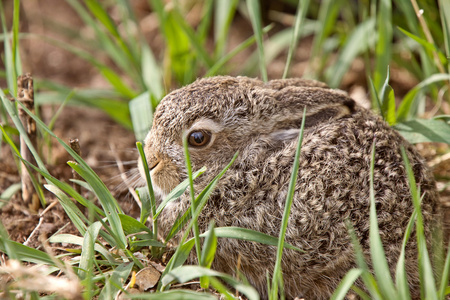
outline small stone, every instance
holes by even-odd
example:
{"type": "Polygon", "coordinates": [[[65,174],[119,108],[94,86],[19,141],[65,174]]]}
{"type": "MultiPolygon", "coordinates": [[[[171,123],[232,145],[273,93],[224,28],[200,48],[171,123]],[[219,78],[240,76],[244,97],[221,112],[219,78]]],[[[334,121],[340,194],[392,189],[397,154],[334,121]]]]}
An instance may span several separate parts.
{"type": "Polygon", "coordinates": [[[135,283],[139,290],[142,292],[146,291],[154,287],[158,282],[160,278],[161,274],[157,269],[152,266],[149,266],[139,271],[136,275],[136,283],[135,283]]]}

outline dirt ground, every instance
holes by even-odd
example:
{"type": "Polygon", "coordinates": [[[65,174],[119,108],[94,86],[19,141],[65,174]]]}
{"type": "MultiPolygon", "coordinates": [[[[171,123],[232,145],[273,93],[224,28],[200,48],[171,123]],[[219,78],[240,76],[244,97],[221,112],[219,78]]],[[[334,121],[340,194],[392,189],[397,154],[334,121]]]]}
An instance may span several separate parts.
{"type": "MultiPolygon", "coordinates": [[[[137,157],[134,135],[110,119],[105,113],[94,109],[67,106],[55,125],[55,133],[66,142],[71,138],[78,138],[81,144],[82,156],[93,168],[107,185],[123,207],[124,211],[132,215],[136,213],[136,206],[121,177],[116,161],[133,162],[137,157]]],[[[44,78],[79,88],[93,87],[100,88],[108,86],[91,65],[67,52],[37,40],[24,40],[21,45],[24,70],[32,73],[35,78],[44,78]]],[[[26,241],[28,246],[39,247],[42,235],[49,236],[61,229],[60,233],[78,233],[70,223],[61,206],[57,204],[44,212],[42,208],[38,213],[32,212],[22,205],[21,197],[18,192],[1,210],[1,219],[12,239],[22,243],[26,241]]],[[[56,35],[45,21],[46,16],[51,14],[54,22],[62,22],[75,28],[82,27],[82,22],[63,0],[47,0],[45,1],[27,1],[27,6],[22,6],[21,17],[23,21],[20,31],[56,35]]],[[[423,144],[418,146],[432,166],[438,180],[438,186],[441,190],[441,200],[445,209],[445,220],[450,221],[450,187],[443,188],[450,176],[450,158],[439,162],[444,145],[423,144]]],[[[8,146],[3,144],[0,151],[0,194],[11,185],[20,182],[15,161],[8,146]]],[[[48,168],[51,174],[68,182],[72,176],[70,167],[66,163],[70,158],[60,146],[54,142],[48,168]]],[[[144,30],[151,45],[155,46],[156,52],[160,51],[161,42],[156,26],[146,18],[150,12],[145,1],[133,1],[141,20],[146,23],[144,30]]],[[[346,76],[343,88],[353,94],[366,83],[359,81],[365,76],[361,65],[356,61],[351,73],[346,76]]],[[[392,85],[396,91],[407,91],[417,82],[404,80],[405,76],[401,76],[402,71],[394,68],[391,72],[393,80],[392,85]]],[[[308,53],[308,46],[305,42],[298,51],[293,69],[295,75],[300,76],[308,53]]],[[[270,78],[280,77],[285,62],[284,57],[275,61],[269,68],[270,78]]],[[[245,24],[244,29],[234,30],[230,39],[240,41],[252,32],[249,24],[245,24]]],[[[43,107],[42,112],[43,119],[48,122],[56,107],[43,107]]],[[[49,192],[46,199],[51,202],[56,201],[49,192]]],[[[236,59],[246,58],[245,53],[236,59]]],[[[6,1],[6,9],[12,1],[6,1]]],[[[133,164],[126,164],[127,168],[133,167],[133,164]]],[[[44,157],[50,154],[44,150],[44,157]]],[[[450,222],[445,224],[450,230],[450,222]]],[[[0,82],[4,89],[6,83],[0,82]]],[[[362,90],[363,96],[368,91],[362,90]]]]}

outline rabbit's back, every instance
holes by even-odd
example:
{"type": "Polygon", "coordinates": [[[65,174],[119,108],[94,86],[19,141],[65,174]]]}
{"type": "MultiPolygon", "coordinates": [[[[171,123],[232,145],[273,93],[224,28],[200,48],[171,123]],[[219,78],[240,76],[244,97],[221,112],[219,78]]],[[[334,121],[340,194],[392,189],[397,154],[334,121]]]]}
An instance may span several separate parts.
{"type": "MultiPolygon", "coordinates": [[[[350,240],[347,222],[352,225],[365,253],[369,256],[369,182],[372,145],[375,141],[374,188],[379,230],[385,249],[387,259],[393,273],[400,253],[405,229],[414,210],[400,148],[404,147],[414,171],[417,184],[424,195],[422,202],[422,211],[428,236],[437,215],[437,195],[432,177],[420,155],[397,133],[371,112],[357,108],[353,115],[318,126],[305,132],[300,159],[299,173],[286,235],[286,242],[303,249],[305,253],[285,249],[283,269],[286,293],[289,297],[303,296],[307,299],[328,298],[349,269],[356,266],[353,247],[350,240]]],[[[265,158],[263,153],[246,153],[245,148],[241,155],[251,159],[239,160],[225,176],[204,211],[200,223],[205,231],[209,220],[214,219],[217,226],[236,226],[253,229],[274,236],[278,236],[288,188],[296,145],[296,139],[284,145],[275,145],[280,148],[265,158]]],[[[232,273],[236,271],[236,263],[240,260],[240,269],[264,296],[267,289],[265,273],[272,271],[276,254],[276,247],[235,240],[222,239],[219,245],[214,268],[232,273]]],[[[406,252],[409,279],[414,292],[418,292],[417,250],[414,245],[413,237],[406,252]]],[[[260,146],[261,151],[265,153],[270,145],[260,146]]],[[[253,146],[249,152],[255,151],[253,146]]]]}

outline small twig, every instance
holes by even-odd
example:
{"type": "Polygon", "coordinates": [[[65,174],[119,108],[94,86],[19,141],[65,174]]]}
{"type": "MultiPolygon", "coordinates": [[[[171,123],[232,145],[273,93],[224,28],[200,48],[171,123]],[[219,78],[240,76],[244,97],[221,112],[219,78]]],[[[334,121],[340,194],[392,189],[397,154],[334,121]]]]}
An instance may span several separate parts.
{"type": "Polygon", "coordinates": [[[40,217],[44,216],[48,211],[59,203],[58,201],[55,201],[53,202],[49,205],[46,207],[46,209],[39,214],[40,217]]]}
{"type": "Polygon", "coordinates": [[[439,109],[442,105],[444,96],[445,94],[448,90],[449,86],[447,85],[445,86],[444,86],[439,90],[437,100],[433,108],[429,113],[430,117],[432,117],[436,114],[438,113],[439,109]]]}
{"type": "Polygon", "coordinates": [[[450,153],[448,153],[441,156],[435,158],[429,162],[428,161],[428,166],[431,168],[433,168],[442,163],[448,160],[450,160],[450,153]]]}
{"type": "Polygon", "coordinates": [[[113,156],[117,164],[120,174],[120,176],[127,187],[130,193],[133,197],[139,208],[142,208],[142,204],[135,190],[129,183],[130,181],[126,174],[122,161],[119,157],[113,145],[109,145],[113,156]]]}
{"type": "MultiPolygon", "coordinates": [[[[423,10],[420,9],[418,5],[416,0],[411,0],[412,5],[415,11],[417,17],[420,23],[426,38],[429,43],[434,45],[434,40],[423,16],[423,10]]],[[[444,68],[441,62],[440,61],[436,51],[433,51],[433,55],[436,65],[441,73],[446,73],[444,68]]]]}
{"type": "Polygon", "coordinates": [[[43,217],[40,217],[39,221],[37,225],[33,230],[30,235],[29,235],[27,239],[23,244],[23,245],[28,246],[28,242],[29,243],[31,239],[35,234],[38,230],[40,226],[41,226],[44,219],[43,217]]]}
{"type": "MultiPolygon", "coordinates": [[[[75,151],[80,157],[81,155],[81,150],[79,142],[80,141],[76,138],[77,139],[70,139],[69,142],[71,149],[75,151]]],[[[80,175],[73,169],[72,168],[73,179],[80,180],[82,179],[80,175]]],[[[76,192],[80,194],[81,190],[81,186],[74,182],[73,183],[73,187],[76,191],[76,192]]]]}
{"type": "MultiPolygon", "coordinates": [[[[435,45],[434,40],[426,22],[423,16],[423,10],[419,8],[419,7],[416,0],[411,0],[411,3],[413,7],[417,17],[420,23],[424,33],[427,40],[430,44],[435,45]]],[[[446,72],[444,66],[441,62],[438,55],[437,50],[436,50],[432,52],[435,63],[439,71],[439,72],[444,74],[448,72],[446,72]]],[[[447,85],[449,92],[450,90],[450,82],[448,79],[447,81],[447,85]]],[[[449,112],[444,110],[445,114],[449,112]]],[[[449,95],[449,99],[447,100],[450,100],[450,92],[449,95]]]]}
{"type": "MultiPolygon", "coordinates": [[[[76,139],[71,139],[69,140],[69,144],[72,150],[74,150],[80,157],[81,155],[81,150],[78,138],[74,138],[76,139]]],[[[80,203],[78,201],[74,200],[75,203],[78,208],[81,211],[85,213],[87,212],[86,207],[85,207],[80,203]]],[[[72,183],[73,187],[78,194],[81,194],[81,187],[78,183],[74,182],[72,183]]],[[[72,173],[73,179],[78,180],[82,180],[82,177],[73,169],[72,168],[72,173]]],[[[68,161],[70,162],[77,163],[74,161],[68,161]]]]}
{"type": "MultiPolygon", "coordinates": [[[[72,223],[70,222],[67,223],[58,229],[52,236],[55,236],[61,232],[68,226],[72,223]]],[[[40,250],[41,246],[42,248],[43,246],[42,242],[41,245],[40,245],[35,249],[40,250]]],[[[55,201],[54,203],[59,203],[55,201]]]]}
{"type": "Polygon", "coordinates": [[[61,271],[65,272],[69,279],[72,280],[76,280],[77,282],[78,277],[75,275],[71,266],[71,265],[66,262],[60,260],[56,258],[53,249],[50,245],[47,237],[44,233],[39,236],[39,240],[45,251],[49,256],[50,258],[54,263],[61,271]]]}
{"type": "MultiPolygon", "coordinates": [[[[24,163],[21,163],[22,196],[23,200],[28,208],[33,211],[37,211],[40,206],[39,198],[33,186],[31,178],[31,174],[24,163]]],[[[31,74],[27,73],[27,74],[19,76],[17,80],[18,91],[17,100],[23,103],[27,109],[34,113],[34,93],[33,80],[31,74]]],[[[18,109],[19,117],[33,146],[36,148],[37,142],[37,134],[35,121],[19,106],[18,109]]],[[[21,135],[20,140],[20,150],[22,158],[27,161],[34,163],[34,158],[27,146],[24,138],[21,135]]]]}

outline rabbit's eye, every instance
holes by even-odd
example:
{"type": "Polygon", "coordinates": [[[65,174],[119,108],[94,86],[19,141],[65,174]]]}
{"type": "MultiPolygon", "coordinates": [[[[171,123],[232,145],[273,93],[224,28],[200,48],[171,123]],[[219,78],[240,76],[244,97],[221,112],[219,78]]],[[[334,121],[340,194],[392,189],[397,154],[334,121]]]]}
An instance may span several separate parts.
{"type": "Polygon", "coordinates": [[[209,142],[211,139],[211,133],[207,131],[202,130],[200,131],[194,131],[189,134],[188,138],[188,142],[191,146],[195,147],[199,147],[206,146],[209,142]]]}

